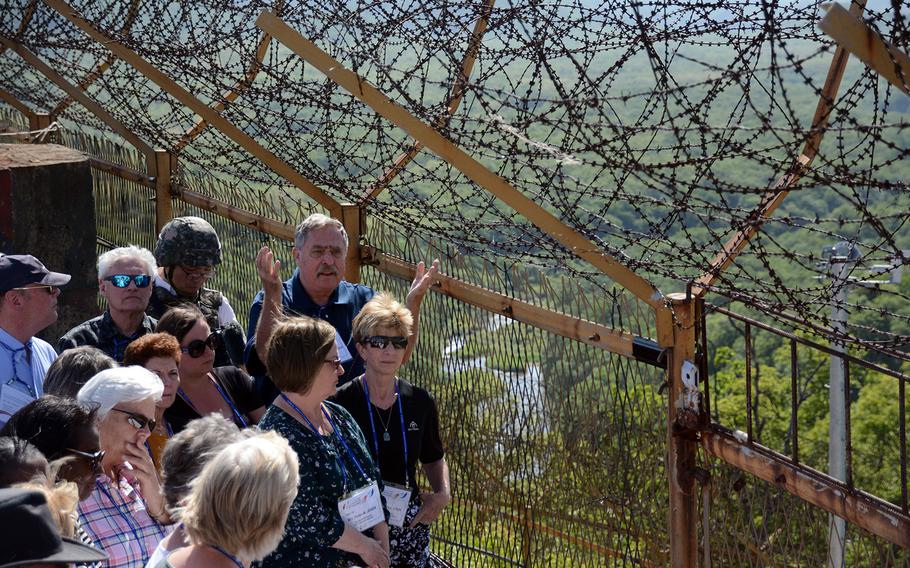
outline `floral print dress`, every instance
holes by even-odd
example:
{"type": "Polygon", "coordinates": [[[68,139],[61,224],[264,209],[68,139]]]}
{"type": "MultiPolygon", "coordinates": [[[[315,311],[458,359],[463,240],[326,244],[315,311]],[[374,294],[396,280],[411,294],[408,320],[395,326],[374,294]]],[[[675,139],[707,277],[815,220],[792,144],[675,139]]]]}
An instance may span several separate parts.
{"type": "MultiPolygon", "coordinates": [[[[345,530],[338,509],[338,501],[345,492],[344,478],[347,474],[347,492],[369,483],[362,476],[334,434],[324,437],[311,431],[283,410],[273,405],[269,407],[259,425],[262,430],[273,430],[285,437],[298,456],[300,481],[297,495],[290,509],[283,538],[277,549],[258,564],[261,568],[306,567],[314,568],[344,566],[359,563],[359,557],[332,547],[345,530]]],[[[348,412],[337,404],[326,402],[325,406],[331,414],[336,428],[347,443],[365,473],[382,487],[379,472],[368,451],[362,432],[348,412]]]]}

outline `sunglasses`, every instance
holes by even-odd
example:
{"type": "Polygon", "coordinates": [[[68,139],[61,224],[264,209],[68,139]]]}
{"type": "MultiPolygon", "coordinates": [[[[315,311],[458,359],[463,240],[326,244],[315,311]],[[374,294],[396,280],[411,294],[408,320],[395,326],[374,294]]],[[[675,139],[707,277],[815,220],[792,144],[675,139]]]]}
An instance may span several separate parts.
{"type": "Polygon", "coordinates": [[[128,415],[127,422],[137,430],[147,427],[150,433],[154,431],[157,423],[155,419],[151,419],[141,414],[136,413],[116,408],[112,408],[112,410],[128,415]]]}
{"type": "Polygon", "coordinates": [[[91,453],[70,448],[66,448],[66,451],[82,457],[87,458],[90,462],[93,470],[97,470],[100,469],[101,463],[105,455],[105,451],[101,450],[91,453]]]}
{"type": "Polygon", "coordinates": [[[41,289],[45,289],[47,294],[53,294],[60,289],[59,287],[54,285],[38,285],[34,286],[22,287],[14,288],[10,290],[20,291],[35,290],[41,289]]]}
{"type": "Polygon", "coordinates": [[[193,358],[201,357],[204,353],[207,346],[215,352],[223,346],[223,340],[218,332],[212,332],[207,338],[206,340],[192,340],[186,347],[181,348],[181,352],[186,353],[193,358]]]}
{"type": "Polygon", "coordinates": [[[343,369],[343,366],[341,360],[336,358],[337,359],[328,360],[324,360],[324,363],[328,363],[333,365],[333,367],[336,372],[340,369],[343,369]]]}
{"type": "Polygon", "coordinates": [[[376,349],[385,349],[390,343],[396,349],[405,349],[408,344],[408,338],[401,336],[390,336],[376,335],[372,336],[366,337],[360,343],[376,349]]]}
{"type": "Polygon", "coordinates": [[[151,282],[151,276],[144,274],[133,275],[117,274],[104,278],[105,281],[110,281],[116,288],[127,288],[131,281],[135,284],[137,288],[145,288],[149,286],[151,282]]]}

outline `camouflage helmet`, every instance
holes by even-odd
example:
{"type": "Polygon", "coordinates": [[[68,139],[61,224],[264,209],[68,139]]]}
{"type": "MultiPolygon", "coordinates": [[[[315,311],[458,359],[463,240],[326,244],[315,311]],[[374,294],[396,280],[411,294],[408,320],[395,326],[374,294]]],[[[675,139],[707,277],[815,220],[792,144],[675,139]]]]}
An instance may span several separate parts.
{"type": "Polygon", "coordinates": [[[214,228],[205,220],[199,217],[187,216],[173,219],[164,226],[159,235],[155,250],[155,257],[159,266],[172,266],[180,264],[190,266],[212,266],[222,263],[221,245],[214,228]]]}

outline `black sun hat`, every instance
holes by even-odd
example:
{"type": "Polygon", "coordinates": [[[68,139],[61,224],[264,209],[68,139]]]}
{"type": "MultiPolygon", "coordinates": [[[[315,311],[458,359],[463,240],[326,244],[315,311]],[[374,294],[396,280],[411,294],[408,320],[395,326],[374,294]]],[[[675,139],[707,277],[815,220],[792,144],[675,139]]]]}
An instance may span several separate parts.
{"type": "Polygon", "coordinates": [[[53,520],[44,495],[40,492],[16,488],[0,489],[0,526],[4,527],[4,534],[0,542],[0,568],[8,568],[39,563],[68,563],[83,562],[88,563],[106,560],[108,556],[100,551],[71,539],[61,537],[58,528],[53,520]]]}

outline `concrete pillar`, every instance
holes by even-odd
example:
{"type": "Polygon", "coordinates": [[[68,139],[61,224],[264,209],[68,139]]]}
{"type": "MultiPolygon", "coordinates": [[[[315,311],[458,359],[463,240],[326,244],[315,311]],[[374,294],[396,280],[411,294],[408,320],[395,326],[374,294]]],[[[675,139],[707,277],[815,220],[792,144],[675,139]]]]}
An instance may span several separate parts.
{"type": "Polygon", "coordinates": [[[73,326],[97,315],[96,233],[91,170],[87,158],[80,152],[54,144],[0,144],[0,252],[8,254],[33,254],[51,270],[72,274],[72,280],[64,289],[58,301],[58,322],[38,335],[55,346],[59,337],[73,326]]]}

